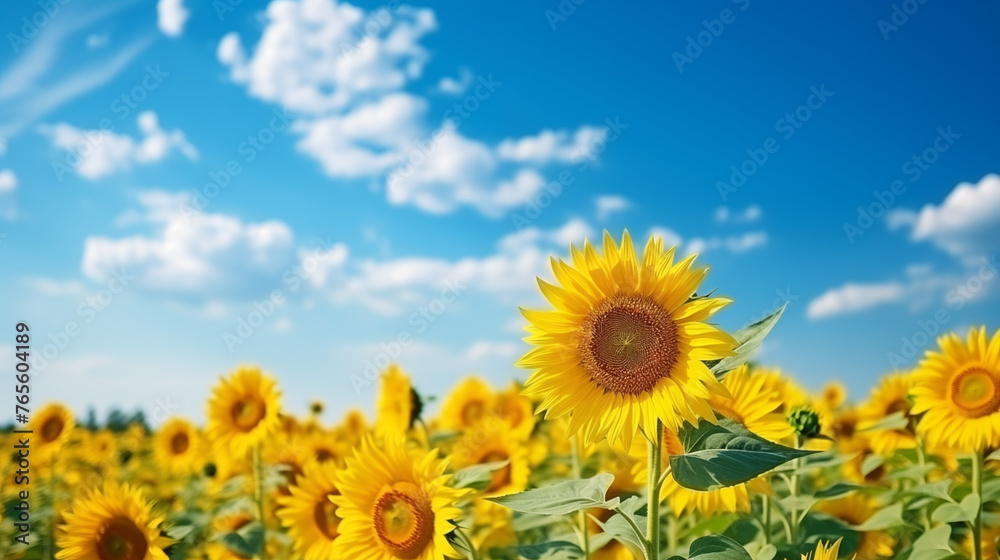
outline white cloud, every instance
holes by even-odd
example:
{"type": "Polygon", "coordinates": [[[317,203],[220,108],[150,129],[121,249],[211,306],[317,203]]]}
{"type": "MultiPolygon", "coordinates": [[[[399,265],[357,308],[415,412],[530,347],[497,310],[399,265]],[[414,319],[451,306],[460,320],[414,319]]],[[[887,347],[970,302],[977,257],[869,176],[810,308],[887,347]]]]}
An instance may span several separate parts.
{"type": "Polygon", "coordinates": [[[478,361],[486,359],[493,359],[512,360],[521,351],[521,347],[517,344],[513,342],[486,341],[482,340],[475,342],[467,348],[463,354],[464,358],[470,361],[478,361]]]}
{"type": "Polygon", "coordinates": [[[907,296],[907,289],[903,284],[896,282],[862,284],[848,283],[838,288],[828,290],[818,297],[810,302],[807,309],[807,316],[811,319],[820,319],[838,315],[856,313],[880,305],[902,301],[907,296]]]}
{"type": "Polygon", "coordinates": [[[596,211],[596,216],[599,221],[605,221],[612,213],[619,212],[626,210],[631,207],[632,203],[627,198],[616,195],[605,195],[597,197],[595,201],[596,211]]]}
{"type": "MultiPolygon", "coordinates": [[[[493,218],[529,200],[545,185],[539,167],[571,161],[606,132],[603,127],[582,127],[574,132],[546,130],[536,136],[507,140],[496,146],[461,135],[455,118],[428,119],[428,101],[406,90],[421,75],[430,55],[420,42],[438,26],[434,11],[406,6],[369,12],[337,0],[274,0],[268,5],[262,37],[249,53],[238,34],[232,32],[221,39],[216,54],[234,82],[246,85],[249,95],[280,105],[296,119],[291,128],[301,136],[296,148],[319,162],[326,175],[332,178],[367,178],[383,182],[389,203],[413,206],[429,213],[444,214],[467,205],[493,218]]],[[[437,88],[456,95],[474,79],[466,68],[457,79],[443,78],[437,88]]],[[[490,93],[501,83],[481,77],[483,95],[490,93]]],[[[477,103],[484,101],[477,88],[477,103]]]]}
{"type": "Polygon", "coordinates": [[[326,277],[331,301],[338,304],[361,304],[379,313],[393,315],[415,308],[449,289],[463,293],[469,290],[500,296],[535,294],[536,287],[531,277],[548,275],[548,260],[551,253],[565,253],[569,242],[580,243],[584,237],[593,236],[593,230],[583,220],[571,220],[559,228],[547,230],[531,227],[506,235],[497,242],[495,253],[481,257],[468,257],[452,260],[441,258],[414,256],[383,260],[368,259],[346,263],[344,267],[326,277]]]}
{"type": "Polygon", "coordinates": [[[702,254],[707,252],[721,249],[736,254],[744,253],[753,249],[766,246],[768,239],[767,233],[760,231],[751,231],[743,234],[723,237],[693,238],[688,241],[685,247],[685,253],[690,254],[695,253],[702,254]]]}
{"type": "Polygon", "coordinates": [[[715,221],[719,223],[734,223],[738,224],[745,223],[751,223],[757,221],[762,215],[762,210],[760,206],[755,204],[747,207],[741,211],[733,211],[728,207],[722,206],[717,208],[714,214],[715,221]]]}
{"type": "Polygon", "coordinates": [[[157,230],[153,236],[137,235],[115,239],[93,235],[86,239],[81,269],[86,277],[97,282],[107,281],[115,271],[124,268],[143,288],[159,291],[198,293],[246,288],[253,280],[273,279],[295,262],[292,231],[283,222],[273,220],[260,223],[245,223],[234,217],[221,214],[182,213],[179,206],[185,195],[175,195],[159,191],[147,191],[140,194],[139,201],[145,210],[145,221],[157,230]]]}
{"type": "Polygon", "coordinates": [[[467,68],[463,67],[459,71],[458,77],[442,77],[437,84],[437,89],[441,92],[450,95],[459,96],[465,93],[475,80],[474,74],[467,68]]]}
{"type": "Polygon", "coordinates": [[[183,0],[159,0],[157,4],[158,28],[166,35],[172,37],[178,37],[182,35],[184,26],[190,14],[183,4],[183,0]]]}
{"type": "Polygon", "coordinates": [[[63,122],[50,126],[39,127],[41,132],[51,137],[54,146],[67,150],[68,156],[66,160],[77,173],[88,180],[96,180],[130,168],[134,165],[145,165],[163,160],[175,150],[179,151],[189,159],[198,159],[197,149],[187,141],[183,132],[177,129],[168,132],[160,129],[156,112],[146,111],[139,114],[137,123],[143,138],[138,140],[132,137],[102,130],[83,130],[63,122]]]}
{"type": "Polygon", "coordinates": [[[0,193],[12,192],[18,187],[18,179],[11,169],[4,169],[0,171],[0,193]]]}
{"type": "Polygon", "coordinates": [[[518,139],[506,139],[499,144],[497,151],[501,159],[519,162],[530,162],[538,164],[544,164],[552,162],[569,163],[576,161],[585,154],[591,152],[590,148],[595,141],[602,139],[608,133],[605,127],[584,126],[571,135],[568,131],[555,131],[546,129],[534,136],[528,136],[518,139]]]}
{"type": "Polygon", "coordinates": [[[966,262],[973,262],[1000,249],[1000,175],[988,174],[977,183],[961,183],[954,188],[940,205],[927,204],[916,215],[899,212],[890,216],[890,227],[912,226],[911,239],[918,241],[929,241],[954,256],[966,262]]]}
{"type": "Polygon", "coordinates": [[[807,309],[807,316],[811,319],[822,319],[834,316],[859,313],[880,306],[894,304],[906,304],[912,312],[925,308],[942,297],[945,291],[964,285],[967,281],[953,275],[937,273],[931,265],[924,263],[913,263],[905,268],[902,279],[870,283],[848,282],[839,287],[830,289],[811,301],[807,309]]]}

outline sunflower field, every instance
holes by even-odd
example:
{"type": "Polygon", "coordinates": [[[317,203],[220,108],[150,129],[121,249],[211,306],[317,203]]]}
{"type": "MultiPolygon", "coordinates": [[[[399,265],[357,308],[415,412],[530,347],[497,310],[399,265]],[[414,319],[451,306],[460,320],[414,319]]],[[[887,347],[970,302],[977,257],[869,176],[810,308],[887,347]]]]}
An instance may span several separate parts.
{"type": "Polygon", "coordinates": [[[327,423],[320,399],[303,418],[282,410],[280,378],[245,365],[221,377],[206,400],[205,425],[174,417],[151,429],[138,422],[114,429],[86,427],[62,404],[52,403],[32,413],[29,494],[15,481],[22,463],[15,448],[22,434],[4,432],[0,553],[7,559],[112,560],[444,560],[663,560],[878,559],[997,558],[1000,508],[1000,335],[981,327],[941,336],[914,371],[888,372],[868,397],[853,401],[836,383],[813,395],[780,370],[753,362],[753,353],[778,322],[783,309],[730,334],[711,322],[730,301],[701,287],[708,270],[652,237],[639,252],[626,231],[619,240],[606,233],[600,247],[584,242],[565,259],[551,259],[552,280],[537,279],[549,309],[523,309],[529,349],[518,362],[526,378],[497,388],[472,375],[442,395],[426,395],[397,364],[381,373],[374,419],[358,411],[340,411],[338,423],[327,423]],[[432,415],[424,406],[433,396],[438,405],[432,415]],[[30,532],[23,517],[30,504],[30,532]]]}

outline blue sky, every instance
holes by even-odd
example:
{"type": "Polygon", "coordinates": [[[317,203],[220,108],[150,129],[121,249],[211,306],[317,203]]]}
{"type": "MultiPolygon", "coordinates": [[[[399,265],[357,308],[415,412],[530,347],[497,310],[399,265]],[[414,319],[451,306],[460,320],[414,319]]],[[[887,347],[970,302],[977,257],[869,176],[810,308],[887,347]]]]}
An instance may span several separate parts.
{"type": "Polygon", "coordinates": [[[365,378],[366,366],[395,358],[426,394],[440,394],[464,374],[479,373],[499,385],[524,374],[511,366],[523,349],[517,305],[539,305],[533,275],[546,275],[546,257],[603,230],[662,235],[713,267],[705,286],[736,300],[718,319],[733,330],[788,301],[788,312],[759,355],[814,389],[838,378],[860,399],[880,374],[915,364],[914,352],[932,346],[924,332],[998,324],[1000,225],[1000,130],[998,3],[876,2],[769,4],[753,0],[630,7],[598,0],[531,3],[336,4],[330,0],[97,2],[3,6],[5,44],[0,49],[0,299],[10,321],[27,320],[35,334],[35,398],[64,400],[78,409],[141,408],[158,419],[176,411],[200,419],[205,396],[218,375],[242,363],[257,363],[280,378],[288,408],[301,412],[311,397],[323,398],[338,414],[349,406],[370,407],[376,388],[365,378]]]}

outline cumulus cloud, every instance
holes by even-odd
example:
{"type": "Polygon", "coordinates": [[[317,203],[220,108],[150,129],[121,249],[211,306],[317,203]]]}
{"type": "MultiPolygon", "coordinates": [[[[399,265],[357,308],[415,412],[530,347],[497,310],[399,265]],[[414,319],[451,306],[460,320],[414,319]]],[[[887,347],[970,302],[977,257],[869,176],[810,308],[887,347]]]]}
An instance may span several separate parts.
{"type": "Polygon", "coordinates": [[[180,210],[186,197],[159,191],[144,191],[139,196],[145,222],[155,229],[154,235],[136,235],[118,238],[90,236],[85,241],[81,270],[87,278],[96,282],[105,282],[118,270],[125,269],[142,288],[156,291],[199,294],[245,287],[255,279],[272,279],[295,262],[292,232],[286,224],[274,220],[257,223],[245,223],[237,218],[223,214],[185,213],[180,210]]]}
{"type": "Polygon", "coordinates": [[[446,76],[440,79],[437,85],[438,91],[445,94],[459,96],[465,93],[474,81],[475,77],[471,70],[464,67],[459,70],[459,75],[454,78],[446,76]]]}
{"type": "Polygon", "coordinates": [[[521,347],[517,344],[513,342],[489,341],[481,340],[475,342],[468,347],[462,355],[469,361],[477,361],[489,359],[501,359],[512,360],[521,351],[521,347]]]}
{"type": "Polygon", "coordinates": [[[838,315],[860,312],[879,305],[902,301],[908,293],[903,284],[896,282],[863,284],[857,283],[848,283],[840,287],[828,290],[809,303],[807,310],[807,316],[811,319],[820,319],[838,315]]]}
{"type": "Polygon", "coordinates": [[[890,215],[889,227],[910,227],[911,238],[916,241],[928,241],[964,262],[974,262],[1000,249],[1000,175],[988,174],[977,183],[959,183],[939,205],[927,204],[917,213],[902,211],[890,215]]]}
{"type": "Polygon", "coordinates": [[[723,206],[717,208],[714,214],[715,221],[719,223],[751,223],[757,221],[762,215],[762,211],[761,206],[753,204],[740,211],[732,211],[729,207],[723,206]]]}
{"type": "Polygon", "coordinates": [[[534,282],[524,282],[524,278],[547,275],[549,254],[564,253],[570,241],[578,242],[585,237],[593,237],[595,231],[584,221],[574,218],[558,228],[546,230],[531,227],[506,235],[497,242],[495,252],[481,257],[466,257],[455,260],[420,256],[410,256],[384,260],[368,259],[353,261],[326,277],[331,300],[338,304],[360,304],[380,313],[390,315],[399,314],[447,291],[462,293],[468,290],[500,296],[522,295],[535,292],[534,282]]]}
{"type": "Polygon", "coordinates": [[[74,169],[80,176],[93,181],[130,168],[135,165],[146,165],[164,160],[176,150],[192,161],[198,158],[198,150],[187,141],[183,132],[178,129],[167,131],[160,128],[157,115],[152,110],[139,113],[137,123],[142,138],[137,139],[127,135],[121,135],[105,130],[83,130],[63,122],[50,126],[41,126],[40,131],[50,137],[54,146],[67,151],[66,167],[74,169]]]}
{"type": "MultiPolygon", "coordinates": [[[[228,69],[232,81],[245,85],[250,95],[279,105],[295,117],[292,129],[301,135],[296,148],[317,161],[329,178],[373,178],[385,187],[387,200],[394,205],[412,205],[428,213],[450,213],[465,205],[495,218],[506,210],[526,202],[544,186],[541,167],[571,161],[607,132],[602,127],[584,126],[573,132],[545,130],[537,135],[490,144],[460,134],[458,114],[468,119],[469,112],[457,106],[438,121],[428,117],[428,101],[406,90],[421,75],[430,55],[420,41],[438,27],[433,10],[402,6],[365,11],[348,3],[334,0],[274,0],[265,11],[265,28],[257,44],[249,50],[238,33],[231,33],[222,38],[215,54],[228,69]]],[[[465,92],[475,78],[464,68],[457,79],[445,78],[438,83],[438,90],[455,96],[465,92]]],[[[471,98],[477,106],[502,84],[487,76],[471,98]]]]}
{"type": "Polygon", "coordinates": [[[595,202],[596,210],[596,216],[599,221],[605,220],[614,213],[624,211],[631,207],[632,203],[627,198],[616,195],[604,195],[596,198],[595,202]]]}
{"type": "Polygon", "coordinates": [[[158,26],[161,31],[166,35],[172,37],[179,37],[183,32],[184,26],[190,14],[183,4],[183,0],[159,0],[157,4],[158,26]]]}
{"type": "Polygon", "coordinates": [[[698,237],[690,239],[685,246],[685,252],[689,254],[696,253],[700,254],[722,249],[735,254],[744,253],[753,249],[766,246],[769,237],[762,231],[752,231],[739,235],[720,237],[716,236],[704,238],[698,237]]]}
{"type": "Polygon", "coordinates": [[[18,179],[12,170],[8,169],[0,170],[0,193],[14,192],[18,185],[18,179]]]}

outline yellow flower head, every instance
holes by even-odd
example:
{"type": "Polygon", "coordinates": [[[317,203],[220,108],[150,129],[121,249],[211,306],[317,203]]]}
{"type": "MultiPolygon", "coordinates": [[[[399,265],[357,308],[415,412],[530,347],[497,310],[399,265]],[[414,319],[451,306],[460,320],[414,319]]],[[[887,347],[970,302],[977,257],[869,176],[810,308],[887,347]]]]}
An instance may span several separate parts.
{"type": "Polygon", "coordinates": [[[693,268],[695,255],[674,263],[675,248],[664,250],[661,238],[650,238],[640,260],[626,231],[620,247],[606,231],[601,253],[585,240],[582,250],[571,246],[572,264],[552,258],[551,264],[558,286],[538,279],[542,293],[555,308],[547,311],[521,310],[530,323],[525,341],[536,347],[519,359],[518,366],[534,370],[524,387],[527,396],[539,399],[547,417],[570,416],[570,434],[580,433],[588,445],[606,437],[628,449],[639,428],[653,434],[658,420],[675,432],[685,420],[695,423],[699,417],[716,420],[708,401],[713,394],[729,398],[727,391],[703,362],[730,356],[736,344],[733,338],[705,321],[731,301],[723,298],[693,297],[708,268],[693,268]]]}
{"type": "Polygon", "coordinates": [[[824,541],[818,541],[815,551],[808,554],[801,555],[801,560],[838,560],[839,550],[842,539],[832,542],[827,541],[824,545],[824,541]]]}
{"type": "Polygon", "coordinates": [[[347,461],[347,468],[340,473],[339,487],[342,495],[330,498],[338,507],[336,514],[342,519],[338,529],[340,534],[335,541],[333,557],[366,560],[440,560],[459,557],[445,536],[454,529],[453,521],[463,514],[455,504],[465,493],[445,486],[450,477],[444,474],[446,462],[437,458],[437,451],[432,451],[421,457],[413,457],[408,453],[404,439],[397,437],[387,437],[381,447],[371,438],[366,438],[347,461]]]}
{"type": "Polygon", "coordinates": [[[75,500],[70,511],[64,513],[65,522],[61,525],[58,543],[60,550],[55,556],[60,560],[168,560],[163,548],[170,544],[171,540],[161,535],[159,528],[162,519],[151,514],[151,504],[144,499],[140,491],[128,485],[119,486],[108,483],[102,490],[96,490],[86,497],[75,500]]]}
{"type": "Polygon", "coordinates": [[[59,403],[49,403],[35,411],[28,427],[35,436],[32,442],[32,451],[36,451],[44,458],[50,457],[68,442],[74,430],[75,422],[71,410],[59,403]]]}
{"type": "Polygon", "coordinates": [[[492,389],[482,380],[476,377],[470,377],[461,381],[451,392],[444,401],[441,408],[440,421],[440,428],[448,430],[465,430],[480,425],[489,414],[494,397],[492,389]]]}
{"type": "MultiPolygon", "coordinates": [[[[838,519],[848,525],[861,525],[877,512],[881,508],[874,498],[856,492],[841,498],[823,503],[818,506],[819,510],[838,519]]],[[[865,559],[893,558],[896,541],[890,534],[884,531],[867,531],[858,533],[860,538],[856,553],[859,557],[865,559]]]]}
{"type": "Polygon", "coordinates": [[[420,412],[418,404],[418,399],[411,385],[410,377],[395,364],[391,364],[381,376],[380,389],[377,402],[376,421],[376,431],[381,435],[394,435],[405,434],[413,425],[420,412]]]}
{"type": "Polygon", "coordinates": [[[289,487],[290,495],[278,497],[278,501],[281,506],[277,514],[283,526],[287,528],[295,544],[295,550],[306,560],[324,560],[335,557],[333,553],[334,542],[338,535],[340,519],[336,514],[336,506],[329,498],[340,494],[337,485],[337,475],[336,464],[311,462],[305,466],[303,475],[298,477],[295,485],[289,487]]]}
{"type": "Polygon", "coordinates": [[[915,433],[916,419],[912,413],[912,406],[908,395],[914,384],[914,376],[907,374],[895,374],[884,377],[873,391],[869,400],[860,410],[861,418],[858,428],[865,430],[892,414],[903,413],[907,426],[896,429],[870,430],[872,449],[878,454],[889,455],[900,449],[913,449],[917,446],[915,433]]]}
{"type": "Polygon", "coordinates": [[[196,427],[190,422],[182,418],[172,418],[164,423],[155,433],[153,443],[153,451],[158,463],[164,466],[177,474],[189,474],[201,468],[204,458],[201,437],[196,427]]]}
{"type": "Polygon", "coordinates": [[[1000,331],[988,339],[985,327],[970,329],[965,344],[953,332],[938,338],[940,352],[928,351],[916,372],[913,390],[914,404],[911,412],[915,415],[923,414],[917,428],[931,447],[941,444],[969,451],[978,451],[1000,444],[1000,331]]]}
{"type": "Polygon", "coordinates": [[[527,486],[530,470],[528,449],[523,442],[514,436],[504,423],[485,425],[478,429],[473,429],[457,441],[451,454],[456,469],[487,463],[507,462],[506,466],[494,471],[490,486],[482,493],[483,497],[493,497],[523,491],[527,486]]]}
{"type": "Polygon", "coordinates": [[[246,455],[249,450],[277,431],[281,426],[279,415],[279,392],[273,379],[265,375],[257,368],[241,367],[228,377],[221,379],[214,389],[208,404],[208,415],[207,432],[210,439],[217,445],[230,450],[235,454],[246,455]]]}

